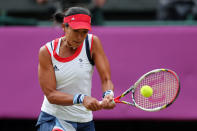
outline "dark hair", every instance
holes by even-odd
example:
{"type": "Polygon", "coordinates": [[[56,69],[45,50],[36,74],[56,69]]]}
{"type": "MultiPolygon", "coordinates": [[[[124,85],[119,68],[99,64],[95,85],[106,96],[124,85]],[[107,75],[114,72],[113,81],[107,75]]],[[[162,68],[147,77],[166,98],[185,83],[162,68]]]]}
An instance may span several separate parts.
{"type": "Polygon", "coordinates": [[[64,17],[77,14],[85,14],[91,16],[91,14],[89,10],[85,8],[81,7],[71,7],[67,9],[64,13],[60,12],[55,14],[54,16],[54,20],[58,23],[63,23],[63,21],[64,17]]]}

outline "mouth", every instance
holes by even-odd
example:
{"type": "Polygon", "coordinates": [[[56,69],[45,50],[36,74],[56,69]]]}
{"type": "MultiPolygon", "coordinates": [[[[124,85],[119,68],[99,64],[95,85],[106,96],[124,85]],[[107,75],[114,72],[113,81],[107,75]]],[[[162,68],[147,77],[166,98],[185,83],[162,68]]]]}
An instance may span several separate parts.
{"type": "Polygon", "coordinates": [[[81,42],[75,41],[72,42],[75,43],[77,45],[81,44],[81,42]]]}
{"type": "Polygon", "coordinates": [[[72,44],[70,43],[68,43],[68,46],[74,48],[78,48],[81,44],[81,42],[73,41],[72,40],[72,44]]]}

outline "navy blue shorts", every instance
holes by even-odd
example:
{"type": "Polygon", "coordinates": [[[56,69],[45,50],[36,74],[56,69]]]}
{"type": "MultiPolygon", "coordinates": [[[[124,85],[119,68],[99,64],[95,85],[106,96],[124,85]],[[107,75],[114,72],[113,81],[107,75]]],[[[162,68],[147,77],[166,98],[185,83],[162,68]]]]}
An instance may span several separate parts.
{"type": "Polygon", "coordinates": [[[41,112],[38,119],[36,126],[37,127],[37,131],[95,131],[94,122],[92,121],[84,123],[73,122],[69,121],[61,120],[53,116],[48,114],[49,113],[41,112]]]}

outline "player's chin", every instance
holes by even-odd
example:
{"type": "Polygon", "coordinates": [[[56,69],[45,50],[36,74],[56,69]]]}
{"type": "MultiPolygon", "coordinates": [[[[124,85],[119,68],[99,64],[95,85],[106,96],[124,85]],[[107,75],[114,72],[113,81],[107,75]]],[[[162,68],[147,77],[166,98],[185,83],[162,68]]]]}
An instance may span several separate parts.
{"type": "Polygon", "coordinates": [[[76,48],[80,47],[80,44],[76,44],[78,45],[73,45],[72,47],[76,48]]]}

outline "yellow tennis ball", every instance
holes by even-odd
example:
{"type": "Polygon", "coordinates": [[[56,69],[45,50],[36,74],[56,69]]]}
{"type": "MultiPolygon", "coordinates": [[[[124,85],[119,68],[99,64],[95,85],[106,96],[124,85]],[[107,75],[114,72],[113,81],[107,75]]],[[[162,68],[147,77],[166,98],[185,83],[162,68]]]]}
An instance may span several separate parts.
{"type": "Polygon", "coordinates": [[[152,96],[153,92],[153,90],[150,86],[146,85],[142,86],[140,90],[142,96],[143,95],[144,97],[148,97],[152,96]]]}

